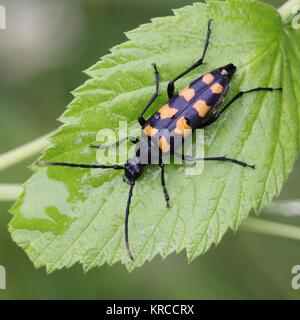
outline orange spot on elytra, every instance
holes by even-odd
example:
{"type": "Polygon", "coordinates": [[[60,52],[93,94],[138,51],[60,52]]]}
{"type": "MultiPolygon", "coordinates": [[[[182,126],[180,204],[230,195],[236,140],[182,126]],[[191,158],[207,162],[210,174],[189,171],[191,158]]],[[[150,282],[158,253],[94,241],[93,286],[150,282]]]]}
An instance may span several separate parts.
{"type": "Polygon", "coordinates": [[[169,104],[168,104],[164,106],[159,110],[160,116],[160,118],[163,119],[172,118],[178,111],[178,110],[169,106],[169,104]]]}
{"type": "Polygon", "coordinates": [[[143,130],[145,134],[149,137],[153,137],[159,130],[155,128],[154,129],[151,125],[147,125],[143,130]]]}
{"type": "Polygon", "coordinates": [[[207,73],[209,74],[204,75],[202,79],[203,82],[208,85],[212,83],[214,79],[214,77],[211,73],[207,73]]]}
{"type": "Polygon", "coordinates": [[[199,116],[203,118],[203,116],[204,118],[210,109],[210,107],[208,106],[204,100],[200,100],[196,102],[193,106],[194,109],[198,112],[199,116]]]}
{"type": "Polygon", "coordinates": [[[166,138],[165,137],[161,137],[159,140],[159,147],[162,151],[163,152],[165,153],[169,151],[170,150],[170,146],[166,138]]]}
{"type": "Polygon", "coordinates": [[[191,88],[186,88],[182,90],[179,94],[179,96],[180,96],[184,97],[187,102],[188,102],[194,98],[195,96],[195,90],[191,88]]]}
{"type": "Polygon", "coordinates": [[[218,83],[214,83],[211,87],[211,91],[215,94],[221,94],[223,92],[224,88],[223,86],[218,83]]]}
{"type": "Polygon", "coordinates": [[[181,117],[177,122],[176,124],[175,133],[180,135],[184,137],[185,139],[191,132],[191,128],[187,123],[186,119],[183,117],[181,117]]]}

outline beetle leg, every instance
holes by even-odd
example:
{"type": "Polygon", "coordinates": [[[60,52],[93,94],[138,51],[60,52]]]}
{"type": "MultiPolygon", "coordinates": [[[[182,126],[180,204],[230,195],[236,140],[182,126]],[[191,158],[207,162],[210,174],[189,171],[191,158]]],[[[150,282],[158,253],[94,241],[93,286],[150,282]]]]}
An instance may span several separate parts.
{"type": "Polygon", "coordinates": [[[139,138],[130,136],[127,137],[122,139],[113,144],[109,145],[92,145],[89,147],[101,150],[102,149],[108,149],[112,148],[117,147],[127,141],[129,141],[133,143],[133,144],[137,144],[140,141],[139,138]]]}
{"type": "Polygon", "coordinates": [[[217,121],[221,114],[218,112],[216,112],[212,114],[207,120],[203,121],[202,125],[201,123],[201,128],[204,128],[211,125],[212,124],[217,121]]]}
{"type": "Polygon", "coordinates": [[[255,165],[249,165],[248,163],[235,159],[229,158],[225,156],[216,157],[212,157],[194,158],[193,156],[189,155],[181,155],[177,153],[175,155],[185,161],[215,161],[230,162],[241,166],[246,168],[247,167],[253,169],[255,169],[255,165]]]}
{"type": "Polygon", "coordinates": [[[159,83],[160,81],[159,76],[159,72],[158,72],[156,64],[154,62],[153,66],[155,71],[156,89],[155,93],[154,94],[144,109],[141,113],[138,118],[138,120],[141,126],[143,126],[146,122],[145,118],[144,120],[144,115],[157,98],[159,94],[159,83]]]}
{"type": "Polygon", "coordinates": [[[261,91],[267,91],[271,92],[276,91],[282,91],[282,88],[270,88],[259,87],[245,91],[242,91],[240,92],[234,97],[218,112],[220,116],[228,107],[229,107],[236,101],[241,98],[245,95],[249,93],[251,93],[261,91]]]}
{"type": "Polygon", "coordinates": [[[207,36],[206,37],[204,48],[201,58],[197,61],[191,66],[179,75],[169,82],[167,92],[168,90],[168,96],[170,100],[174,95],[175,86],[175,82],[183,77],[198,67],[202,65],[206,55],[206,53],[210,43],[211,29],[211,24],[213,20],[211,19],[209,19],[208,24],[207,36]]]}
{"type": "Polygon", "coordinates": [[[202,128],[206,127],[212,124],[216,121],[218,120],[218,119],[221,115],[223,113],[236,101],[241,98],[246,94],[261,91],[267,91],[271,92],[276,91],[282,91],[282,88],[267,88],[259,87],[257,88],[251,89],[246,91],[242,91],[240,92],[235,96],[219,111],[214,113],[211,117],[204,121],[200,128],[202,128]]]}
{"type": "Polygon", "coordinates": [[[166,187],[165,178],[164,164],[162,163],[160,164],[159,165],[161,169],[161,182],[163,189],[165,200],[167,204],[168,209],[170,206],[170,198],[166,187]]]}

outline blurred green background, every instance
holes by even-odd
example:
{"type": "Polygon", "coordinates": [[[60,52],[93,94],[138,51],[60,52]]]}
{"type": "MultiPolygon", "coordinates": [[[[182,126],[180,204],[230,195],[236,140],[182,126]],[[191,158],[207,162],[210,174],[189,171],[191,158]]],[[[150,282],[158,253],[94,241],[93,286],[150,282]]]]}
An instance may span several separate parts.
{"type": "MultiPolygon", "coordinates": [[[[0,2],[7,10],[7,31],[0,31],[0,154],[47,133],[56,128],[59,124],[55,119],[60,115],[72,98],[69,92],[84,82],[88,78],[81,72],[93,64],[113,46],[125,40],[124,32],[148,21],[151,17],[170,15],[171,9],[183,6],[194,2],[189,0],[47,0],[9,0],[0,2]]],[[[0,203],[0,264],[5,266],[7,271],[7,290],[0,290],[0,299],[259,299],[296,299],[300,297],[300,291],[296,291],[291,288],[291,269],[293,265],[300,264],[300,243],[295,241],[249,233],[241,231],[234,235],[230,232],[217,248],[212,248],[207,254],[188,265],[184,253],[177,256],[173,255],[164,261],[159,258],[130,274],[121,266],[106,267],[84,274],[79,266],[47,275],[44,269],[36,270],[24,253],[12,240],[7,230],[7,225],[10,219],[8,210],[12,203],[0,203]]],[[[30,160],[0,174],[0,183],[22,183],[32,174],[26,167],[30,160]]],[[[298,161],[292,174],[281,195],[281,199],[290,199],[299,197],[300,177],[300,162],[298,161]]],[[[270,217],[291,224],[299,224],[299,219],[270,217]]],[[[269,1],[277,7],[285,1],[269,1]]]]}

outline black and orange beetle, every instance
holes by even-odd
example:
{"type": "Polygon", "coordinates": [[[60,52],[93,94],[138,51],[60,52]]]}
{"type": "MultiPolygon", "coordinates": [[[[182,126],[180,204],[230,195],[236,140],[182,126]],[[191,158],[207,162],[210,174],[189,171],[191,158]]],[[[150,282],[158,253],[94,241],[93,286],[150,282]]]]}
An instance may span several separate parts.
{"type": "MultiPolygon", "coordinates": [[[[168,91],[169,102],[147,120],[144,117],[145,113],[154,102],[158,96],[159,90],[159,74],[156,64],[153,64],[156,82],[156,90],[153,96],[138,118],[140,124],[142,129],[142,138],[127,137],[113,145],[105,146],[91,146],[94,148],[102,149],[116,146],[128,140],[137,145],[135,157],[128,160],[124,166],[116,165],[95,165],[55,162],[38,161],[39,164],[45,166],[57,166],[90,169],[88,168],[123,170],[125,171],[125,177],[130,186],[126,210],[125,221],[125,242],[129,257],[133,260],[133,256],[129,245],[128,226],[129,211],[134,188],[136,180],[142,175],[145,165],[151,164],[152,155],[158,152],[159,159],[158,164],[161,169],[161,183],[168,208],[170,199],[167,190],[165,182],[164,165],[164,154],[174,154],[178,146],[174,141],[180,141],[177,139],[172,139],[173,135],[166,137],[165,132],[173,132],[175,136],[179,137],[182,141],[195,130],[206,127],[212,124],[237,100],[246,94],[259,91],[269,91],[282,90],[282,88],[269,88],[259,87],[249,90],[240,92],[235,96],[220,110],[216,112],[216,109],[223,101],[228,91],[231,80],[237,68],[232,64],[221,67],[207,73],[201,76],[194,81],[186,88],[175,95],[174,88],[175,82],[196,68],[202,65],[210,42],[212,20],[209,20],[206,40],[201,58],[185,71],[169,82],[168,91]],[[147,158],[148,162],[140,160],[147,158]]],[[[230,162],[245,167],[255,169],[255,165],[250,165],[245,162],[223,156],[212,157],[194,158],[189,155],[181,155],[182,159],[186,161],[219,161],[230,162]]]]}

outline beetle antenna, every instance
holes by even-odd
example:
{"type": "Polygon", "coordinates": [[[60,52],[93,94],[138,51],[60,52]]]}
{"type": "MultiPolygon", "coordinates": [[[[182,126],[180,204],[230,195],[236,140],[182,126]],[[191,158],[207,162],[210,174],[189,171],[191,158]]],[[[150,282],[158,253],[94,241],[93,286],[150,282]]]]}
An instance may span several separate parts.
{"type": "Polygon", "coordinates": [[[37,161],[37,164],[44,166],[48,166],[67,167],[77,168],[90,169],[88,168],[95,169],[108,169],[121,170],[125,170],[125,168],[124,166],[114,165],[97,165],[91,164],[93,165],[85,164],[66,163],[62,162],[53,162],[37,161]]]}
{"type": "Polygon", "coordinates": [[[130,188],[128,198],[126,210],[125,219],[125,243],[128,254],[128,255],[133,262],[134,260],[130,247],[129,242],[128,226],[129,218],[129,214],[131,202],[133,191],[135,184],[135,180],[131,180],[130,184],[130,188]]]}

